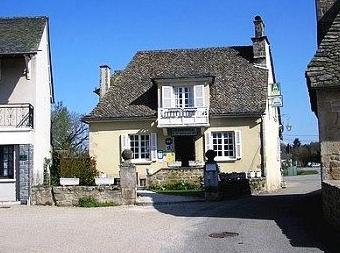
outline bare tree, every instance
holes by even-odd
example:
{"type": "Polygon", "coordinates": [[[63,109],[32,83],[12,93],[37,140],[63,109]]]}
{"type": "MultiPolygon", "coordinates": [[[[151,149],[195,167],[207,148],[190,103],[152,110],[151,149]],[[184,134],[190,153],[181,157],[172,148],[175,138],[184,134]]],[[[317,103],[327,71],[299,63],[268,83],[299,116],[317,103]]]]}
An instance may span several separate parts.
{"type": "Polygon", "coordinates": [[[83,152],[87,150],[88,144],[88,125],[81,121],[81,115],[77,113],[71,112],[59,101],[53,108],[52,113],[52,144],[54,151],[63,151],[75,153],[83,152]]]}

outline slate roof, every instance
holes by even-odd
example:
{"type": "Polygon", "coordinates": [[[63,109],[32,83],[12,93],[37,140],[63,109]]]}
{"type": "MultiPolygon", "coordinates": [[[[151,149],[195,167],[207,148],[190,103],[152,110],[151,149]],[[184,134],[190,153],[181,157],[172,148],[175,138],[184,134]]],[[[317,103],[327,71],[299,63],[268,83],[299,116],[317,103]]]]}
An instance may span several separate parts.
{"type": "Polygon", "coordinates": [[[157,113],[157,84],[152,80],[163,78],[213,77],[214,81],[210,86],[210,115],[225,115],[236,116],[261,114],[265,111],[268,74],[267,70],[255,67],[253,63],[253,46],[242,46],[240,47],[229,47],[211,48],[144,51],[137,52],[129,64],[121,73],[118,78],[114,79],[113,85],[97,105],[91,113],[84,118],[85,121],[121,118],[142,117],[156,117],[157,113]]]}
{"type": "Polygon", "coordinates": [[[322,39],[320,42],[317,52],[309,64],[306,73],[307,83],[311,101],[312,110],[316,112],[316,98],[315,89],[334,88],[340,87],[340,2],[337,2],[323,18],[323,22],[322,26],[319,25],[318,33],[320,33],[322,39]]]}
{"type": "Polygon", "coordinates": [[[14,18],[0,18],[0,55],[7,54],[14,54],[31,53],[37,51],[47,21],[47,17],[16,17],[14,18]]]}

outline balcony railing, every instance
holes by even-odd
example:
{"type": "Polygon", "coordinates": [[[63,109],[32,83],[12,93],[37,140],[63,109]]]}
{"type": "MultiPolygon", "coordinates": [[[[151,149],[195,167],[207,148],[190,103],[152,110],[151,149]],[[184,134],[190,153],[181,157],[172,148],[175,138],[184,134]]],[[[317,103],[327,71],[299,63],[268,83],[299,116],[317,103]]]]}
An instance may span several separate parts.
{"type": "Polygon", "coordinates": [[[187,108],[158,108],[158,127],[171,127],[192,126],[209,126],[209,111],[208,107],[191,107],[187,108]]]}
{"type": "Polygon", "coordinates": [[[0,129],[3,128],[33,128],[33,106],[30,104],[0,104],[0,129]]]}

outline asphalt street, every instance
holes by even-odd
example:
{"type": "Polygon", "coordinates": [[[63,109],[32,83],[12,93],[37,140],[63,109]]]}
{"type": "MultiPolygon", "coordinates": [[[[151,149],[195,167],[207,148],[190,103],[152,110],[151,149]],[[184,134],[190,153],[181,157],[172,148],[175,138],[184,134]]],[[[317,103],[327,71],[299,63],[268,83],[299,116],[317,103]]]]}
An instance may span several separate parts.
{"type": "Polygon", "coordinates": [[[0,208],[0,253],[15,252],[269,252],[340,252],[340,234],[335,232],[321,219],[320,196],[320,181],[318,175],[287,178],[287,188],[272,194],[267,194],[231,199],[220,202],[203,202],[165,205],[98,208],[72,208],[16,206],[9,208],[0,208]],[[223,238],[214,238],[210,236],[215,236],[223,238]]]}

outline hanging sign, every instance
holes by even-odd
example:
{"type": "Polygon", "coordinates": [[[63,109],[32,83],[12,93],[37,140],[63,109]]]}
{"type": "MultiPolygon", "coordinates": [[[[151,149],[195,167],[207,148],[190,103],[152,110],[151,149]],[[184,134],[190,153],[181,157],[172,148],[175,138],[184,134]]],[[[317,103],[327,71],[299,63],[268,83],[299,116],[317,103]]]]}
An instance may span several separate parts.
{"type": "Polygon", "coordinates": [[[282,96],[274,96],[270,98],[271,102],[271,106],[276,107],[282,107],[283,105],[283,100],[282,96]]]}
{"type": "Polygon", "coordinates": [[[280,96],[281,94],[280,83],[274,83],[271,85],[271,89],[270,96],[280,96]]]}

